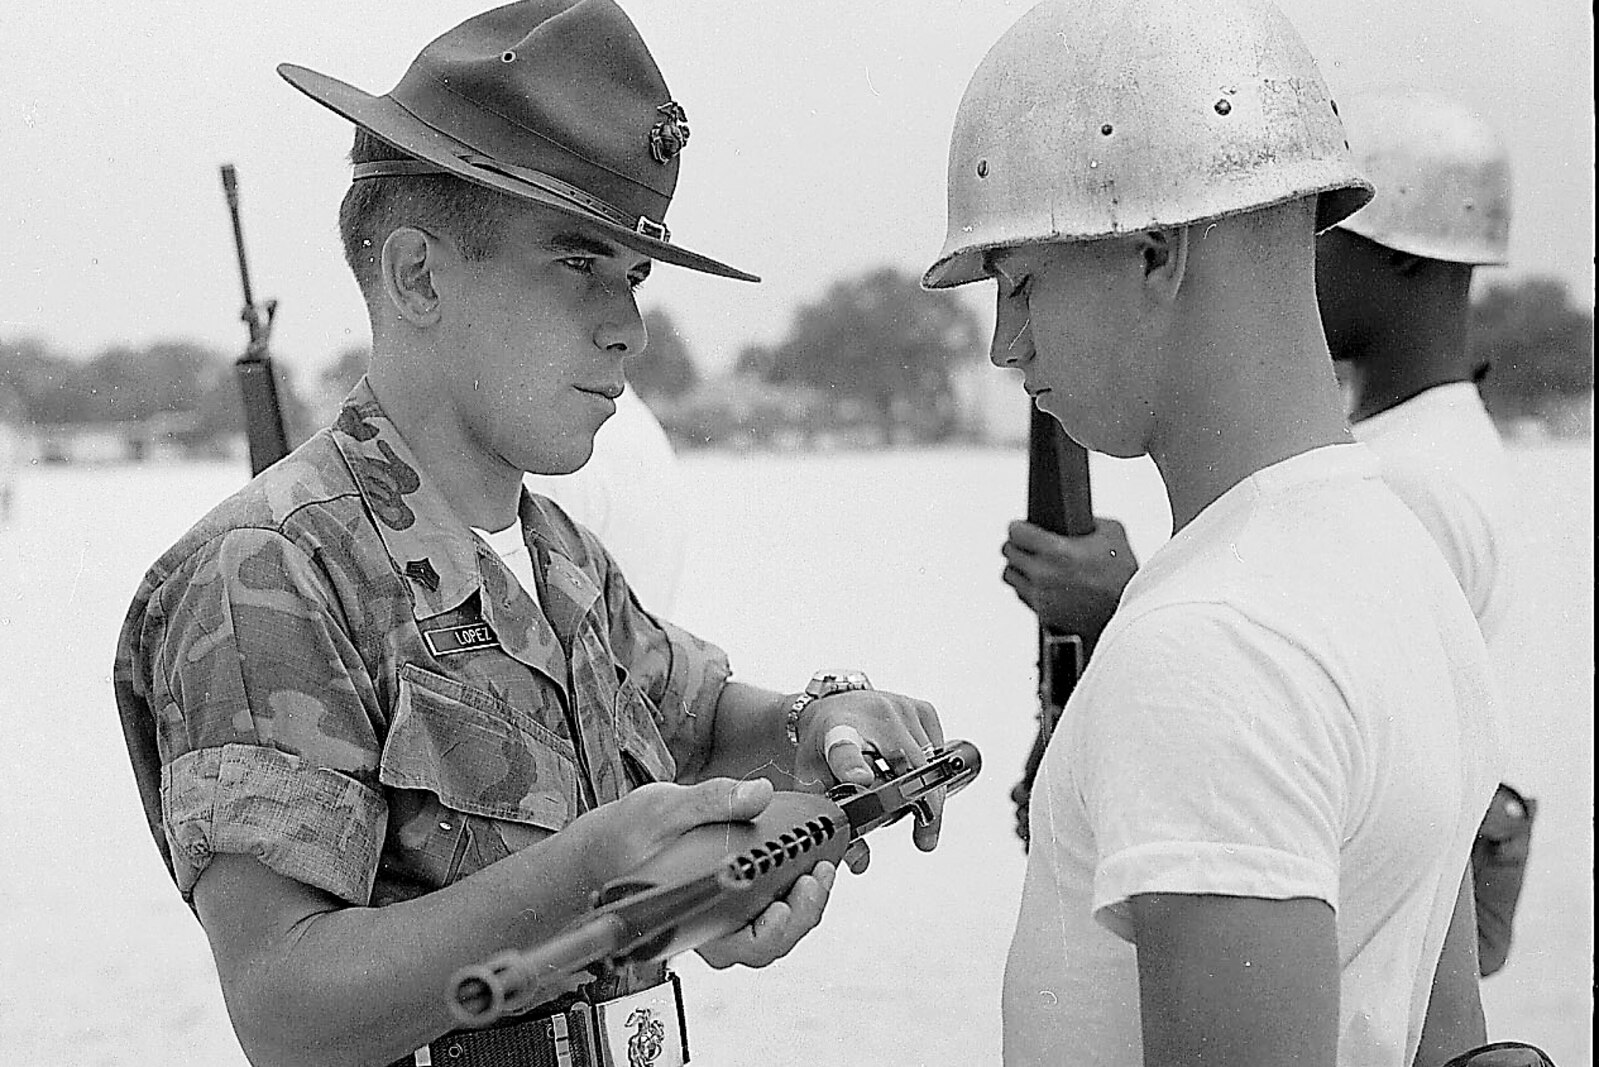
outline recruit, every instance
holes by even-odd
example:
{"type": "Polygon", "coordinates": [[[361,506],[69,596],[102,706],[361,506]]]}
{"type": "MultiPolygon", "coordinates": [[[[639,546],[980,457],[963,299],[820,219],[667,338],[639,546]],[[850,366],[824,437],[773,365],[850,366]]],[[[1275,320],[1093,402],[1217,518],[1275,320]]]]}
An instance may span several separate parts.
{"type": "Polygon", "coordinates": [[[1003,987],[1004,1055],[1008,1063],[1312,1065],[1379,1067],[1437,1064],[1483,1040],[1474,967],[1450,968],[1460,982],[1433,993],[1440,957],[1474,957],[1465,875],[1471,840],[1496,783],[1488,657],[1468,604],[1425,530],[1381,479],[1376,456],[1351,438],[1316,307],[1315,236],[1371,199],[1317,66],[1287,20],[1264,0],[1047,0],[1024,15],[989,52],[965,89],[949,151],[949,238],[923,282],[937,288],[992,278],[998,288],[993,363],[1020,371],[1029,396],[1084,447],[1119,457],[1152,456],[1166,488],[1176,532],[1129,582],[1046,749],[1031,801],[1028,865],[1003,987]],[[1424,1050],[1423,1027],[1431,1000],[1461,1024],[1424,1050]]]}

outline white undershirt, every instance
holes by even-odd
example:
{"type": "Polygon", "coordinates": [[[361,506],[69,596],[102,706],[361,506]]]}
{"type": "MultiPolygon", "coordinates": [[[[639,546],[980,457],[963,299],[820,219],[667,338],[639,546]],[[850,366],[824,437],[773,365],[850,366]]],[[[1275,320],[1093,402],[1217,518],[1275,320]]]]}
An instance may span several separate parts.
{"type": "Polygon", "coordinates": [[[1487,643],[1501,689],[1499,734],[1506,747],[1510,780],[1537,773],[1526,754],[1517,751],[1517,709],[1524,685],[1525,643],[1536,629],[1523,593],[1525,541],[1517,495],[1504,447],[1473,383],[1461,382],[1436,387],[1354,425],[1352,432],[1382,460],[1384,480],[1428,529],[1467,597],[1487,643]]]}
{"type": "Polygon", "coordinates": [[[693,513],[669,438],[646,404],[629,387],[618,400],[616,413],[598,430],[591,459],[580,470],[563,476],[528,474],[523,478],[528,490],[553,500],[572,518],[595,534],[612,556],[644,607],[653,614],[670,618],[685,570],[693,513]]]}
{"type": "Polygon", "coordinates": [[[523,538],[520,523],[514,523],[505,529],[491,533],[480,528],[472,528],[502,559],[536,606],[540,605],[531,557],[523,538]]]}

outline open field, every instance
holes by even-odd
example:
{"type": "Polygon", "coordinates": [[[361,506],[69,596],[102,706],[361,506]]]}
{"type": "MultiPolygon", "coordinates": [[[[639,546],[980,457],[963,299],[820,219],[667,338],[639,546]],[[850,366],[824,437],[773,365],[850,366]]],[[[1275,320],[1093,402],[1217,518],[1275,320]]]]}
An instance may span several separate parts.
{"type": "MultiPolygon", "coordinates": [[[[1000,979],[1024,870],[1006,796],[1032,735],[1032,619],[998,579],[1004,527],[1024,501],[1025,464],[1020,452],[972,450],[805,456],[687,455],[690,512],[701,539],[690,559],[678,620],[727,648],[741,678],[794,689],[819,665],[862,666],[880,687],[913,692],[938,704],[950,735],[973,739],[985,753],[985,775],[949,806],[942,848],[921,856],[897,828],[876,841],[873,869],[860,879],[842,875],[824,926],[769,972],[717,972],[684,960],[696,1065],[997,1063],[1000,979]]],[[[143,569],[213,502],[245,479],[233,466],[40,468],[23,474],[14,522],[0,529],[0,719],[0,1061],[70,1066],[227,1067],[245,1062],[231,1034],[202,932],[171,886],[143,824],[111,697],[110,669],[116,631],[143,569]]],[[[1525,653],[1513,781],[1542,802],[1516,946],[1508,969],[1483,986],[1492,1035],[1539,1042],[1565,1067],[1591,1064],[1594,681],[1593,458],[1588,442],[1521,447],[1514,453],[1538,561],[1534,593],[1539,622],[1525,653]]],[[[1097,511],[1124,519],[1141,557],[1164,540],[1168,519],[1151,467],[1107,460],[1096,467],[1097,511]]]]}

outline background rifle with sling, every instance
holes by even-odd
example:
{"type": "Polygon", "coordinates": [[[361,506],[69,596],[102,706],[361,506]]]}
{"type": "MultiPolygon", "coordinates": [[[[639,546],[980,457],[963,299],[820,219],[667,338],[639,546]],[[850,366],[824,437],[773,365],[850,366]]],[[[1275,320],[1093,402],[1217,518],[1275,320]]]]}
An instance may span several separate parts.
{"type": "Polygon", "coordinates": [[[254,300],[240,221],[236,172],[232,163],[220,166],[222,183],[230,212],[244,299],[241,318],[249,328],[249,341],[244,354],[234,363],[242,395],[252,475],[258,474],[288,453],[289,446],[269,349],[270,334],[277,305],[276,299],[268,299],[259,307],[254,300]]]}
{"type": "MultiPolygon", "coordinates": [[[[1058,421],[1035,406],[1030,415],[1027,521],[1053,533],[1071,536],[1084,536],[1095,532],[1092,505],[1087,450],[1067,436],[1058,421]]],[[[1038,630],[1039,729],[1024,765],[1022,777],[1010,794],[1016,805],[1017,833],[1026,848],[1029,844],[1030,795],[1046,746],[1065,704],[1082,673],[1090,650],[1084,635],[1055,631],[1040,622],[1038,630]]]]}

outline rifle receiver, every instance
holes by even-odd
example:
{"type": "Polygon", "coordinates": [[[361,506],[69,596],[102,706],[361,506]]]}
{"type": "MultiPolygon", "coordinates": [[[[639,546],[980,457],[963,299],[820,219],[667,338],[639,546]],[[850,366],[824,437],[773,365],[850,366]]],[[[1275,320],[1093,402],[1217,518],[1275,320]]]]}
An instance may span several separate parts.
{"type": "Polygon", "coordinates": [[[240,318],[248,326],[249,338],[245,351],[235,363],[243,399],[252,474],[257,474],[288,453],[289,445],[270,355],[270,334],[278,302],[271,298],[258,308],[253,295],[240,218],[236,168],[231,163],[220,166],[222,184],[230,214],[244,301],[240,318]]]}

